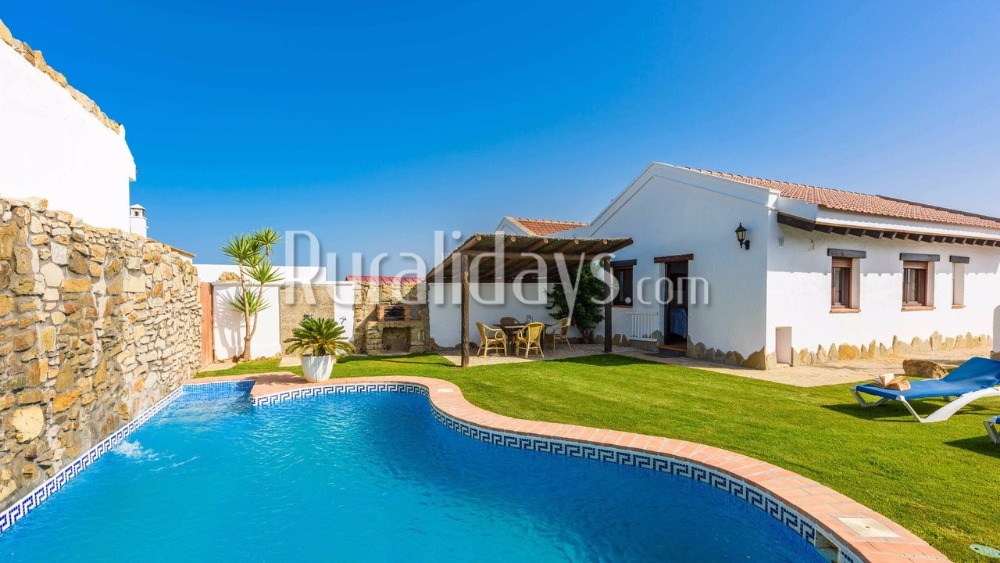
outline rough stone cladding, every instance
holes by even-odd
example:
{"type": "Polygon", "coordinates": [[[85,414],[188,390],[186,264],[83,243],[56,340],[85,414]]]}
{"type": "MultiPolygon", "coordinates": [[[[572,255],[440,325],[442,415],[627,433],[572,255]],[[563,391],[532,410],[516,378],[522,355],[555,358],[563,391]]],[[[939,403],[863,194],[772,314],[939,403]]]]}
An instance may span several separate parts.
{"type": "Polygon", "coordinates": [[[358,353],[377,355],[382,353],[382,337],[385,326],[392,323],[379,323],[377,319],[377,309],[379,305],[396,305],[405,304],[410,306],[411,321],[404,323],[410,329],[410,352],[422,352],[429,349],[429,309],[427,301],[427,284],[406,278],[383,283],[372,281],[355,281],[354,299],[355,307],[355,343],[358,353]]]}
{"type": "MultiPolygon", "coordinates": [[[[873,341],[861,345],[833,343],[828,347],[821,345],[814,349],[793,349],[792,354],[792,365],[820,365],[835,361],[879,358],[890,355],[904,356],[911,353],[923,353],[940,350],[975,348],[992,345],[992,338],[988,335],[975,336],[970,333],[953,337],[944,337],[936,332],[926,339],[916,337],[906,343],[895,336],[890,344],[873,341]]],[[[689,339],[687,355],[692,358],[757,369],[772,369],[777,367],[776,355],[763,348],[746,358],[737,352],[718,350],[701,343],[692,343],[689,339]]]]}
{"type": "Polygon", "coordinates": [[[0,510],[20,498],[84,452],[171,393],[196,372],[200,364],[201,309],[197,270],[182,254],[157,241],[113,229],[93,228],[66,212],[45,210],[44,203],[0,199],[0,438],[0,510]]]}

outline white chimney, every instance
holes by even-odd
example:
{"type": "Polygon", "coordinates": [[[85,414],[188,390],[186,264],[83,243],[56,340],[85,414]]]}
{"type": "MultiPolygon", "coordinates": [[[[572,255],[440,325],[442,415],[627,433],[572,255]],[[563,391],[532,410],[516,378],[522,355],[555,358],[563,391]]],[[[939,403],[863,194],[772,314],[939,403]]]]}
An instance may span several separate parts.
{"type": "Polygon", "coordinates": [[[130,207],[130,232],[143,237],[147,237],[147,223],[145,209],[142,205],[135,204],[130,207]]]}

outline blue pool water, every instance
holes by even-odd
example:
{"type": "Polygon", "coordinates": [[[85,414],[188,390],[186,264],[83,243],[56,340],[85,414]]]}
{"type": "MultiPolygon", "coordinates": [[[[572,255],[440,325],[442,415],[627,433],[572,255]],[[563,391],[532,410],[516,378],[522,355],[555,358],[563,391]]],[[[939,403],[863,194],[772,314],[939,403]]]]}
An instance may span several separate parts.
{"type": "Polygon", "coordinates": [[[824,561],[817,551],[777,520],[726,493],[688,479],[613,464],[521,450],[483,443],[459,434],[433,418],[426,396],[402,393],[322,395],[253,409],[245,401],[181,397],[0,537],[0,561],[287,561],[291,560],[390,561],[824,561]]]}

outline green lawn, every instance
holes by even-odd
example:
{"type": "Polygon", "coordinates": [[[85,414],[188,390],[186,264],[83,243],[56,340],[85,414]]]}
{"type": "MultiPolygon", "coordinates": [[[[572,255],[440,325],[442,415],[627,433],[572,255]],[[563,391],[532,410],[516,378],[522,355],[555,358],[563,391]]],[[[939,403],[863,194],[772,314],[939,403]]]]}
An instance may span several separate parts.
{"type": "MultiPolygon", "coordinates": [[[[839,491],[901,523],[955,560],[976,560],[967,546],[976,542],[1000,548],[1000,448],[988,441],[980,421],[1000,411],[1000,399],[981,400],[942,424],[917,424],[899,404],[865,410],[856,405],[847,385],[801,388],[611,355],[559,361],[525,363],[458,369],[439,356],[429,354],[388,358],[349,358],[337,364],[333,376],[418,375],[450,380],[460,386],[468,400],[481,407],[509,416],[631,431],[699,442],[753,456],[802,474],[839,491]]],[[[278,370],[276,360],[265,360],[199,376],[227,375],[278,370]]],[[[943,403],[931,402],[918,409],[925,414],[943,403]]]]}

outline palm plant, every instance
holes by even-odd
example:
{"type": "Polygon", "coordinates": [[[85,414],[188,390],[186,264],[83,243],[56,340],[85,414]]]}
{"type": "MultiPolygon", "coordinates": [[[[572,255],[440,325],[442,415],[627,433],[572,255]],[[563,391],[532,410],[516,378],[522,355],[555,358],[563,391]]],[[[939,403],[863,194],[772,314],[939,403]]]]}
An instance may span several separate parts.
{"type": "Polygon", "coordinates": [[[289,345],[285,352],[291,354],[301,350],[305,355],[322,356],[343,356],[354,352],[354,345],[346,338],[344,326],[330,318],[312,317],[307,315],[292,332],[293,336],[283,342],[289,345]]]}
{"type": "Polygon", "coordinates": [[[243,348],[239,358],[244,361],[251,359],[251,341],[256,331],[260,311],[267,309],[270,305],[263,296],[264,287],[268,284],[281,282],[282,278],[276,267],[271,263],[271,256],[274,248],[281,240],[280,234],[270,228],[264,228],[249,234],[236,234],[221,248],[224,254],[231,258],[238,269],[239,287],[238,293],[229,301],[232,308],[242,314],[244,323],[243,348]]]}

